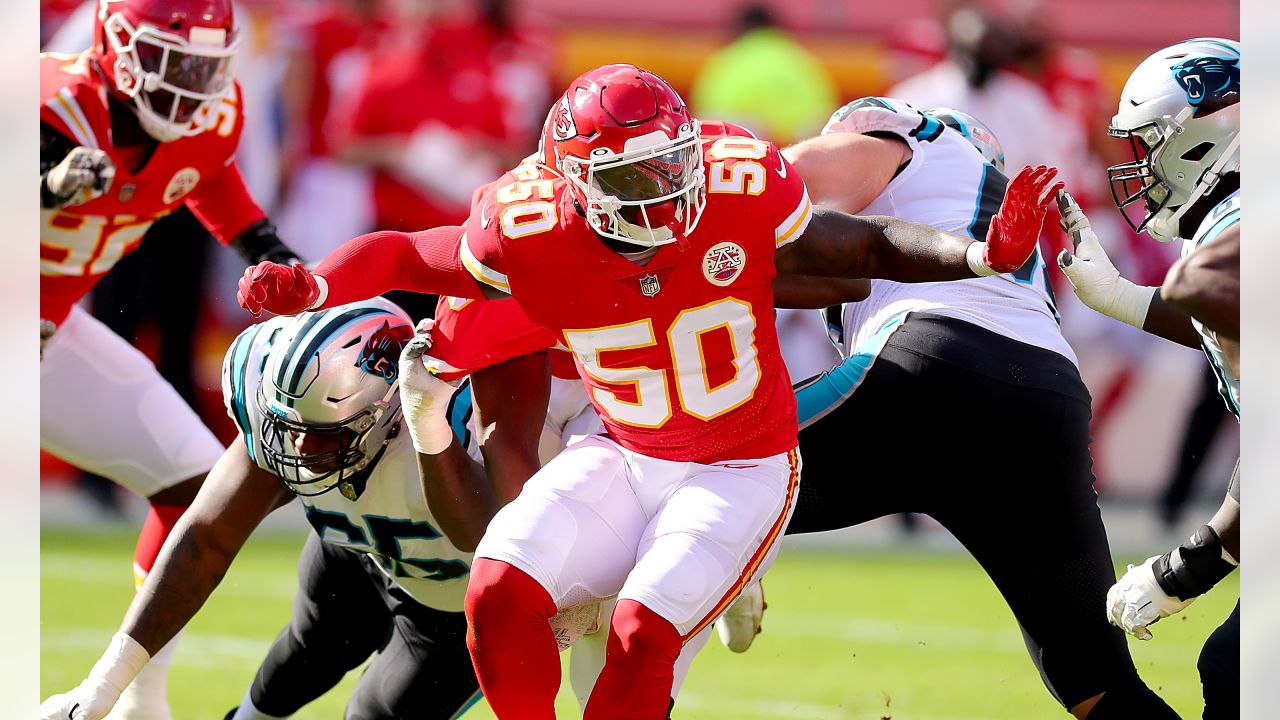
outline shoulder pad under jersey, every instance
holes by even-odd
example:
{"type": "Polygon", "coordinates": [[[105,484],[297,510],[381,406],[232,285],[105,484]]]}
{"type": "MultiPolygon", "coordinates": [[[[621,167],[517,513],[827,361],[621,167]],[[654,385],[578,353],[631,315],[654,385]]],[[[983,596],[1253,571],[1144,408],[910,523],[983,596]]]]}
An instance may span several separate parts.
{"type": "Polygon", "coordinates": [[[928,142],[941,134],[945,126],[935,119],[923,114],[903,101],[890,98],[876,97],[863,97],[846,104],[834,113],[822,130],[823,135],[841,132],[864,134],[870,132],[890,132],[906,138],[916,138],[928,142]]]}
{"type": "Polygon", "coordinates": [[[1237,190],[1215,206],[1204,219],[1192,238],[1192,247],[1198,247],[1211,241],[1232,225],[1240,221],[1241,213],[1241,192],[1237,190]]]}

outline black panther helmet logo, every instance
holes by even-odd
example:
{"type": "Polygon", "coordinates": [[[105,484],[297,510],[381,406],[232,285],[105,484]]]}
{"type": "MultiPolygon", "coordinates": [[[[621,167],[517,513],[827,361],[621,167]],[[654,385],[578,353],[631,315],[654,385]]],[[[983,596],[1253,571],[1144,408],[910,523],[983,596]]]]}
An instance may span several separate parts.
{"type": "Polygon", "coordinates": [[[1174,78],[1187,94],[1189,103],[1195,110],[1193,117],[1202,117],[1239,102],[1240,96],[1240,82],[1239,59],[1202,56],[1185,61],[1172,68],[1174,78]]]}

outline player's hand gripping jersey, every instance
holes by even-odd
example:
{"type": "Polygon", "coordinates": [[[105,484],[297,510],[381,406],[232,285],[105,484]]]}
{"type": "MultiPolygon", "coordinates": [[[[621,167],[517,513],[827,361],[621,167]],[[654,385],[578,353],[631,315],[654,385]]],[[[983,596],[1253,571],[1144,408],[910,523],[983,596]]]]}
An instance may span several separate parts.
{"type": "MultiPolygon", "coordinates": [[[[323,541],[372,556],[385,573],[419,603],[448,612],[461,612],[472,555],[456,548],[442,533],[428,506],[419,477],[416,454],[407,434],[394,437],[379,456],[371,460],[372,470],[329,492],[300,497],[310,524],[323,541]]],[[[361,322],[361,316],[377,315],[377,308],[358,306],[352,309],[316,313],[306,336],[282,337],[282,330],[295,319],[281,316],[249,327],[234,341],[224,360],[222,379],[224,402],[239,431],[252,460],[263,469],[278,476],[281,470],[263,451],[267,406],[260,396],[267,356],[275,342],[316,342],[347,324],[361,322]]],[[[402,341],[386,343],[374,332],[361,354],[372,382],[384,382],[392,390],[402,341]]],[[[304,363],[315,371],[315,362],[309,354],[304,363]]]]}
{"type": "Polygon", "coordinates": [[[165,142],[119,147],[113,139],[112,114],[107,88],[87,53],[77,56],[47,54],[40,57],[41,93],[42,157],[61,157],[78,146],[104,151],[114,165],[114,176],[102,193],[85,202],[41,210],[41,318],[60,324],[71,308],[124,255],[135,250],[150,225],[185,202],[221,243],[228,243],[265,216],[251,199],[233,159],[242,128],[239,86],[232,82],[221,101],[211,105],[211,130],[165,142]]]}
{"type": "Polygon", "coordinates": [[[581,207],[574,202],[564,176],[529,160],[475,196],[462,247],[462,262],[478,281],[514,295],[532,321],[553,329],[573,354],[592,401],[613,438],[625,448],[660,459],[709,463],[721,460],[774,456],[794,448],[796,427],[794,396],[779,352],[773,320],[774,252],[803,234],[812,213],[804,183],[773,146],[732,125],[711,123],[702,125],[703,154],[707,172],[706,205],[696,232],[676,243],[661,246],[646,264],[637,264],[609,248],[588,223],[581,207]]]}

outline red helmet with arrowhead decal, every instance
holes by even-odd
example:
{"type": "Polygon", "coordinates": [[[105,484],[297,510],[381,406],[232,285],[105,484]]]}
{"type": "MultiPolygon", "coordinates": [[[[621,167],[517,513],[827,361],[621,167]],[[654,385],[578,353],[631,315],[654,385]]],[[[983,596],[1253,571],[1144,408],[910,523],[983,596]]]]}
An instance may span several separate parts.
{"type": "Polygon", "coordinates": [[[238,42],[231,0],[99,0],[95,23],[94,55],[114,91],[133,100],[142,128],[157,140],[168,141],[201,133],[217,122],[213,107],[232,84],[231,62],[238,42]]]}
{"type": "Polygon", "coordinates": [[[698,123],[690,114],[682,98],[660,77],[632,65],[606,65],[579,76],[550,110],[539,147],[540,162],[563,175],[593,228],[599,235],[633,245],[651,247],[680,241],[695,229],[705,206],[705,176],[698,123]]]}

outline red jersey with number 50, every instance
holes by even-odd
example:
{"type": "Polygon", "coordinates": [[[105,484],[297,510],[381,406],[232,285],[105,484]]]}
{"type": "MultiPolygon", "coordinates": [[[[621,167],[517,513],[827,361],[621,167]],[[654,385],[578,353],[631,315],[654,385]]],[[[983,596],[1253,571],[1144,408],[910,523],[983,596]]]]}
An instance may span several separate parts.
{"type": "Polygon", "coordinates": [[[41,93],[40,120],[76,145],[105,150],[115,164],[115,176],[106,194],[82,204],[41,211],[41,317],[60,324],[71,308],[119,259],[136,248],[149,226],[184,202],[222,243],[228,242],[264,216],[262,210],[254,204],[233,161],[242,126],[237,84],[216,108],[219,116],[216,126],[201,134],[159,144],[140,168],[136,165],[143,158],[137,148],[126,151],[114,146],[106,88],[87,54],[76,56],[45,54],[40,57],[41,93]]]}
{"type": "Polygon", "coordinates": [[[721,123],[703,123],[703,149],[707,178],[707,203],[700,222],[683,251],[674,244],[663,245],[644,266],[632,262],[607,247],[576,206],[564,178],[554,171],[528,161],[476,194],[462,243],[462,262],[477,280],[512,294],[532,320],[554,331],[573,355],[592,400],[612,437],[624,447],[655,458],[703,463],[770,456],[789,451],[797,444],[796,408],[790,380],[780,354],[773,320],[774,251],[803,234],[812,211],[804,183],[772,144],[755,139],[741,128],[721,123]]]}

